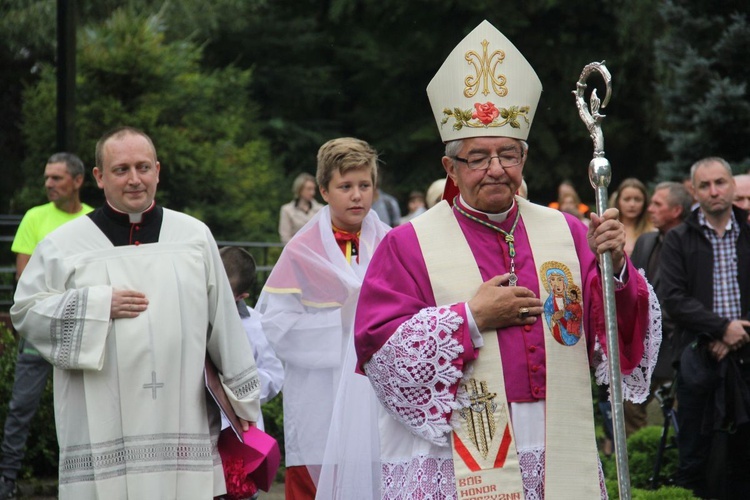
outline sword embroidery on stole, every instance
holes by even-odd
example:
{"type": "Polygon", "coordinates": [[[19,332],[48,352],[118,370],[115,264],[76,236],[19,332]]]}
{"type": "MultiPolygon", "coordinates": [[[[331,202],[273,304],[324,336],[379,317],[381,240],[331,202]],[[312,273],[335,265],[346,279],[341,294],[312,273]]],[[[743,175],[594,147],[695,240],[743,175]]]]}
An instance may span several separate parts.
{"type": "Polygon", "coordinates": [[[496,432],[496,423],[493,415],[497,409],[497,405],[494,400],[498,393],[489,393],[487,389],[487,382],[482,380],[479,384],[481,391],[477,388],[477,379],[471,378],[465,388],[469,396],[470,406],[461,409],[460,413],[467,426],[467,432],[471,441],[485,459],[489,451],[490,444],[496,432]]]}

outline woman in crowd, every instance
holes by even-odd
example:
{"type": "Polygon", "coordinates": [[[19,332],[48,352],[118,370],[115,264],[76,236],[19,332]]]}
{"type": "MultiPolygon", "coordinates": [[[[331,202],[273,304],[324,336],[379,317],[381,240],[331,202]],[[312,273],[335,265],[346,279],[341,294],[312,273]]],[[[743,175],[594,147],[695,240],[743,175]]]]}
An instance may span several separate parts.
{"type": "Polygon", "coordinates": [[[612,195],[610,199],[610,206],[618,209],[620,213],[620,221],[625,225],[626,233],[626,242],[624,250],[629,255],[631,254],[638,237],[642,234],[653,230],[647,214],[647,209],[649,202],[649,198],[647,190],[644,184],[636,178],[627,178],[622,181],[617,190],[612,195]]]}
{"type": "Polygon", "coordinates": [[[279,231],[281,242],[286,244],[323,206],[315,200],[316,185],[314,177],[307,173],[301,173],[295,179],[293,183],[292,190],[294,197],[292,201],[282,206],[280,210],[279,231]]]}

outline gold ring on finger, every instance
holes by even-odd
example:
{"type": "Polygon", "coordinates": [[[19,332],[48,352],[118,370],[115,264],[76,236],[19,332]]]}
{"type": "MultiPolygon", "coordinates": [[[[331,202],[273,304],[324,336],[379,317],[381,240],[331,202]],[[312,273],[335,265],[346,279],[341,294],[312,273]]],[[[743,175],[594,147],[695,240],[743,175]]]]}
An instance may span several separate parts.
{"type": "Polygon", "coordinates": [[[529,308],[525,307],[521,307],[518,312],[518,316],[520,319],[524,319],[528,317],[530,312],[529,308]]]}

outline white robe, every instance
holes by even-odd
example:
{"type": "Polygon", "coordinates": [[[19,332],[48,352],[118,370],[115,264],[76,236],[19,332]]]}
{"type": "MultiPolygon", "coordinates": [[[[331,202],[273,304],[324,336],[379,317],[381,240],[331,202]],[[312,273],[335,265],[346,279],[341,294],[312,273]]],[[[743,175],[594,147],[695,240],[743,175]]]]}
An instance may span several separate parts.
{"type": "Polygon", "coordinates": [[[204,359],[207,352],[223,376],[224,387],[238,416],[256,422],[259,412],[259,382],[250,344],[242,327],[216,244],[207,226],[191,217],[165,209],[158,243],[115,247],[88,216],[77,219],[50,234],[35,250],[18,286],[11,314],[15,327],[54,365],[55,409],[58,439],[60,447],[59,488],[60,499],[208,499],[225,492],[222,467],[216,448],[219,426],[218,409],[207,404],[203,373],[204,359]],[[149,301],[148,309],[136,318],[110,320],[111,295],[114,288],[142,291],[149,301]]]}
{"type": "MultiPolygon", "coordinates": [[[[248,339],[253,349],[254,359],[256,364],[261,385],[260,400],[262,406],[280,394],[284,381],[284,372],[283,365],[270,345],[263,331],[261,321],[261,314],[242,302],[238,304],[238,309],[244,308],[246,312],[239,312],[248,339]]],[[[265,431],[264,419],[261,411],[256,424],[259,429],[265,431]]],[[[229,420],[222,414],[222,430],[230,426],[229,420]]]]}
{"type": "Polygon", "coordinates": [[[275,351],[284,364],[285,376],[283,393],[286,466],[307,466],[315,483],[324,455],[344,356],[351,339],[354,312],[359,290],[368,264],[377,246],[389,228],[371,210],[363,221],[359,245],[359,263],[354,259],[349,263],[336,242],[332,230],[330,210],[327,205],[298,232],[286,246],[267,281],[258,301],[257,309],[261,312],[263,329],[275,351]]]}

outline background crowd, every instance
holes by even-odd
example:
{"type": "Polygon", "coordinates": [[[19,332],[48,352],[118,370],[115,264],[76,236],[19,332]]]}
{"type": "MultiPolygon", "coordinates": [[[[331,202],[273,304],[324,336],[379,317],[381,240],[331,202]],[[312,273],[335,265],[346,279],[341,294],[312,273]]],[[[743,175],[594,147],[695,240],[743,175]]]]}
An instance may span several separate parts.
{"type": "MultiPolygon", "coordinates": [[[[513,22],[491,2],[466,6],[442,0],[426,13],[411,5],[346,1],[301,6],[296,2],[215,2],[208,8],[200,2],[172,4],[135,0],[122,8],[110,1],[79,8],[78,79],[77,149],[85,165],[96,165],[94,142],[104,128],[126,121],[146,130],[161,147],[159,160],[168,167],[161,176],[159,202],[203,221],[218,239],[289,243],[302,227],[331,206],[329,184],[315,179],[314,154],[328,138],[357,134],[379,150],[378,169],[372,167],[372,212],[390,228],[406,224],[437,203],[445,182],[436,160],[442,153],[425,104],[418,105],[434,67],[460,36],[486,16],[512,38],[538,70],[545,88],[535,125],[534,146],[516,194],[591,223],[593,204],[585,169],[591,146],[570,101],[570,91],[583,63],[602,58],[601,47],[609,47],[619,57],[607,58],[618,89],[606,122],[607,154],[615,169],[609,207],[617,209],[625,232],[625,252],[651,283],[662,305],[664,337],[646,404],[625,404],[627,434],[662,420],[649,415],[649,403],[660,388],[675,387],[675,368],[683,360],[706,378],[682,381],[685,388],[694,382],[702,389],[676,395],[682,402],[679,483],[701,496],[721,496],[747,487],[733,473],[746,465],[745,426],[750,403],[743,387],[748,297],[744,285],[726,284],[747,275],[746,244],[750,190],[748,130],[746,39],[750,30],[742,2],[638,1],[626,7],[609,2],[585,6],[586,16],[561,1],[538,6],[515,2],[513,22]],[[701,417],[708,402],[722,409],[709,421],[701,417]],[[552,43],[567,57],[549,59],[548,48],[552,43]],[[407,65],[403,61],[403,46],[413,47],[407,65]],[[455,36],[424,36],[440,32],[455,36]]],[[[30,6],[11,1],[0,27],[9,43],[0,52],[0,86],[9,117],[0,127],[0,161],[7,164],[7,181],[0,186],[0,207],[19,215],[43,201],[39,165],[56,166],[59,172],[45,170],[44,184],[49,204],[60,220],[79,216],[103,203],[105,194],[66,165],[67,158],[48,157],[54,146],[54,16],[50,2],[30,6]]],[[[19,473],[26,430],[44,389],[49,369],[32,346],[21,343],[15,377],[30,380],[8,396],[0,477],[13,482],[19,473]]],[[[360,259],[357,227],[339,227],[337,244],[350,265],[360,259]]],[[[34,246],[51,227],[37,228],[37,240],[12,249],[19,276],[34,246]]],[[[606,388],[598,394],[606,434],[600,444],[605,456],[610,453],[606,388]]],[[[236,305],[244,319],[256,313],[242,308],[245,297],[253,305],[258,289],[245,290],[236,305]]],[[[281,416],[268,423],[281,429],[281,416]]]]}
{"type": "MultiPolygon", "coordinates": [[[[750,176],[743,174],[732,175],[732,168],[721,159],[708,158],[686,175],[688,182],[664,182],[648,185],[635,178],[627,178],[611,190],[609,206],[618,209],[626,237],[625,250],[636,266],[643,271],[663,303],[669,290],[664,283],[661,256],[666,234],[675,228],[685,226],[684,222],[692,212],[695,219],[701,214],[732,213],[726,224],[729,231],[734,225],[737,239],[744,234],[744,228],[750,215],[744,211],[750,198],[750,176]],[[706,188],[701,175],[707,164],[718,172],[706,188]]],[[[20,349],[16,376],[34,377],[34,384],[16,384],[19,389],[36,390],[11,404],[13,419],[6,418],[3,447],[3,475],[14,480],[21,467],[25,435],[49,373],[49,366],[29,347],[20,349]],[[41,368],[37,376],[23,366],[29,359],[41,368]]],[[[651,384],[651,393],[644,404],[625,403],[626,432],[629,436],[648,425],[662,425],[662,420],[652,401],[657,391],[667,391],[674,383],[685,340],[674,336],[676,325],[684,325],[685,319],[675,321],[670,316],[670,308],[662,306],[664,338],[651,384]]],[[[65,214],[71,212],[76,216],[92,209],[80,202],[79,193],[82,183],[78,159],[74,155],[56,154],[49,158],[44,172],[49,201],[46,209],[65,214]]],[[[293,182],[294,199],[279,209],[279,238],[290,240],[301,227],[324,206],[317,199],[317,182],[311,174],[302,173],[293,182]],[[298,211],[299,215],[289,216],[291,210],[298,211]]],[[[583,202],[570,181],[563,181],[559,187],[557,200],[550,202],[549,206],[573,215],[588,226],[594,206],[583,202]]],[[[394,200],[392,211],[396,211],[392,218],[402,225],[425,211],[425,194],[414,189],[401,204],[394,200]],[[405,208],[402,218],[401,206],[405,208]]],[[[683,484],[695,490],[702,497],[718,489],[730,487],[712,467],[713,474],[702,484],[694,485],[695,471],[683,474],[683,484]]],[[[599,392],[605,436],[599,447],[606,456],[612,452],[611,433],[606,388],[599,392]]],[[[721,341],[710,341],[709,336],[703,344],[689,342],[692,349],[704,344],[717,363],[713,368],[720,369],[718,364],[730,351],[721,350],[721,341]]],[[[716,433],[733,432],[745,421],[735,421],[728,417],[716,433]]],[[[698,452],[698,460],[707,460],[719,453],[709,443],[698,452]]],[[[23,269],[34,246],[26,250],[14,247],[19,256],[19,274],[23,269]]],[[[428,198],[445,185],[444,179],[439,179],[426,188],[428,198]]],[[[746,404],[732,396],[741,392],[721,395],[731,407],[746,404]]],[[[244,293],[234,293],[239,302],[248,297],[253,285],[243,285],[244,293]]],[[[740,268],[730,272],[729,277],[744,273],[745,260],[739,259],[740,268]]],[[[689,431],[694,435],[701,435],[701,419],[697,419],[697,426],[689,431]]],[[[19,236],[30,232],[27,226],[40,217],[30,217],[19,236]]],[[[734,461],[732,449],[724,442],[722,449],[730,451],[726,463],[734,461]]],[[[390,196],[380,190],[372,201],[390,196]]],[[[736,291],[719,293],[733,295],[739,301],[741,295],[736,291]]],[[[279,386],[284,375],[281,370],[275,377],[279,386]]],[[[259,320],[255,319],[255,336],[261,329],[259,320]]],[[[36,230],[40,238],[47,230],[43,227],[36,230]]],[[[273,349],[265,348],[275,360],[273,349]]],[[[704,408],[700,406],[695,412],[702,414],[704,408]]],[[[715,304],[711,301],[707,309],[712,310],[715,304]]],[[[688,414],[688,406],[684,405],[683,413],[688,414]]],[[[684,427],[690,430],[690,418],[684,427]]],[[[680,273],[689,274],[688,268],[680,273]]]]}
{"type": "MultiPolygon", "coordinates": [[[[451,39],[466,33],[485,18],[501,29],[534,65],[545,87],[535,128],[539,147],[529,159],[525,173],[532,200],[555,201],[557,184],[569,178],[584,201],[591,202],[586,171],[591,145],[576,113],[571,93],[584,64],[605,59],[612,73],[615,96],[605,111],[606,154],[613,166],[612,187],[631,175],[645,181],[680,180],[693,160],[721,151],[732,165],[743,165],[750,156],[744,133],[750,120],[745,91],[750,63],[743,42],[749,29],[743,1],[639,0],[627,4],[554,1],[537,5],[518,0],[499,5],[489,0],[469,3],[439,0],[426,9],[420,4],[347,0],[299,5],[295,0],[237,2],[233,0],[168,2],[157,0],[101,1],[93,5],[77,2],[77,83],[76,144],[71,148],[88,165],[93,164],[93,144],[101,130],[126,122],[148,131],[157,143],[175,145],[163,154],[162,163],[170,166],[159,187],[169,205],[206,221],[220,240],[275,241],[279,206],[290,201],[292,180],[301,172],[313,172],[311,161],[320,145],[332,137],[355,135],[377,145],[387,177],[380,187],[399,201],[403,214],[410,190],[424,191],[442,172],[432,159],[441,154],[437,132],[427,113],[424,90],[434,72],[433,64],[453,47],[451,39]],[[565,57],[548,57],[550,46],[565,57]]],[[[20,214],[43,201],[38,168],[55,151],[56,39],[55,2],[10,0],[0,21],[0,33],[6,43],[0,50],[0,98],[5,118],[0,126],[0,162],[7,177],[0,185],[0,212],[20,214]]],[[[86,184],[82,198],[95,207],[103,198],[93,185],[86,184]]],[[[593,77],[589,87],[600,85],[593,77]]]]}

